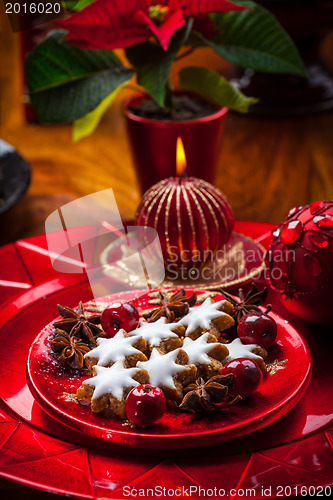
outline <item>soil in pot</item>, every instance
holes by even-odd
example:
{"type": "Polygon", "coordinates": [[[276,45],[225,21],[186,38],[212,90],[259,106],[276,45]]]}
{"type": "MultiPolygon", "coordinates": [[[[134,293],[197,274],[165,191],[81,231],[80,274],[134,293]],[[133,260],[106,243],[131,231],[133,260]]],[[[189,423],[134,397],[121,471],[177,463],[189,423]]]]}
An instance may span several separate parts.
{"type": "Polygon", "coordinates": [[[132,105],[127,109],[137,116],[155,120],[160,120],[181,121],[202,118],[210,115],[216,112],[216,107],[215,107],[207,102],[193,96],[183,95],[172,95],[172,106],[166,106],[165,108],[161,108],[154,100],[145,100],[138,104],[132,105]]]}

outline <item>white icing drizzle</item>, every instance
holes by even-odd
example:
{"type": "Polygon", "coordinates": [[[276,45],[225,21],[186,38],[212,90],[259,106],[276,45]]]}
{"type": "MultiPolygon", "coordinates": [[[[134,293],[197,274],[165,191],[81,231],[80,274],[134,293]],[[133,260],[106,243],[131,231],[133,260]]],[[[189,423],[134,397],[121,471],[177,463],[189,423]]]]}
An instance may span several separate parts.
{"type": "Polygon", "coordinates": [[[237,338],[230,343],[225,345],[229,351],[229,355],[222,361],[223,365],[235,359],[242,358],[246,358],[262,360],[263,358],[251,352],[256,348],[261,347],[256,344],[243,344],[239,338],[237,338]]]}
{"type": "Polygon", "coordinates": [[[146,369],[149,375],[149,383],[154,386],[165,387],[175,389],[173,377],[187,368],[183,365],[177,364],[175,361],[180,350],[179,348],[166,354],[161,354],[158,350],[154,348],[148,361],[138,362],[137,365],[140,369],[146,369]]]}
{"type": "Polygon", "coordinates": [[[207,340],[209,336],[209,333],[206,333],[194,340],[188,337],[185,338],[183,344],[182,348],[187,354],[189,358],[189,364],[211,364],[211,358],[206,354],[214,347],[220,344],[216,342],[212,343],[208,343],[207,340]]]}
{"type": "Polygon", "coordinates": [[[104,394],[112,394],[116,399],[120,400],[123,398],[124,390],[129,387],[136,387],[141,384],[132,378],[139,371],[139,368],[124,368],[122,361],[117,361],[115,364],[108,368],[100,366],[95,366],[96,376],[83,381],[83,385],[89,385],[95,387],[93,394],[92,399],[98,398],[104,394]]]}
{"type": "Polygon", "coordinates": [[[215,302],[212,298],[207,298],[200,306],[194,307],[190,309],[189,313],[180,320],[179,323],[187,327],[186,333],[190,333],[194,331],[199,327],[205,329],[209,329],[211,321],[221,316],[227,314],[217,309],[226,301],[224,300],[219,301],[215,302]]]}
{"type": "Polygon", "coordinates": [[[158,346],[161,342],[163,340],[171,338],[176,338],[179,336],[171,330],[180,325],[176,323],[167,323],[165,317],[162,317],[155,322],[149,323],[141,323],[140,327],[128,333],[131,336],[140,336],[144,338],[149,345],[153,347],[158,346]]]}
{"type": "Polygon", "coordinates": [[[134,337],[125,337],[125,331],[121,328],[113,338],[98,338],[97,341],[98,346],[90,351],[84,355],[85,359],[86,357],[97,358],[98,360],[97,365],[104,366],[110,362],[123,361],[125,360],[126,356],[142,352],[132,346],[138,339],[134,337]]]}

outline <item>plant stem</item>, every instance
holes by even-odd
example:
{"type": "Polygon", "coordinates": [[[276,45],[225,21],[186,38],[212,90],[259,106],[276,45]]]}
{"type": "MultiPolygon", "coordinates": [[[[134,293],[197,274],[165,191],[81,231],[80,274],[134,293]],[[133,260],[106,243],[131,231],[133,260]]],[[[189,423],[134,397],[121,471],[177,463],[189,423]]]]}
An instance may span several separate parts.
{"type": "Polygon", "coordinates": [[[172,86],[170,80],[168,79],[165,86],[165,105],[167,108],[174,109],[174,95],[172,86]]]}
{"type": "Polygon", "coordinates": [[[177,56],[176,57],[174,60],[174,61],[178,61],[194,52],[195,49],[192,47],[190,48],[177,56]]]}

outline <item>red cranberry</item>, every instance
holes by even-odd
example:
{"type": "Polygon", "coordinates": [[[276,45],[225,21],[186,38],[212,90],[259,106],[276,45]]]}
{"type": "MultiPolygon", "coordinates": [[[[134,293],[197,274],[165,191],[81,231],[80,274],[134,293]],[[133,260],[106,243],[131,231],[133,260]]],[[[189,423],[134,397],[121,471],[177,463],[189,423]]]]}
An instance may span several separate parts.
{"type": "Polygon", "coordinates": [[[242,317],[238,325],[237,330],[238,337],[245,344],[257,344],[266,349],[270,347],[275,341],[277,334],[277,326],[274,319],[266,314],[258,311],[253,311],[242,317]]]}
{"type": "Polygon", "coordinates": [[[137,426],[146,427],[157,423],[162,417],[165,412],[166,404],[165,396],[160,388],[147,384],[143,384],[131,390],[126,399],[125,408],[127,419],[137,426]]]}
{"type": "Polygon", "coordinates": [[[115,301],[108,306],[103,312],[101,318],[101,324],[104,331],[111,337],[115,335],[119,329],[123,329],[128,332],[131,331],[137,327],[139,320],[139,315],[138,311],[132,303],[123,301],[115,301]]]}
{"type": "Polygon", "coordinates": [[[233,376],[233,380],[229,392],[232,397],[239,395],[246,398],[256,392],[262,381],[263,377],[260,368],[254,360],[247,358],[238,358],[227,363],[221,371],[221,375],[225,375],[231,373],[233,376]]]}

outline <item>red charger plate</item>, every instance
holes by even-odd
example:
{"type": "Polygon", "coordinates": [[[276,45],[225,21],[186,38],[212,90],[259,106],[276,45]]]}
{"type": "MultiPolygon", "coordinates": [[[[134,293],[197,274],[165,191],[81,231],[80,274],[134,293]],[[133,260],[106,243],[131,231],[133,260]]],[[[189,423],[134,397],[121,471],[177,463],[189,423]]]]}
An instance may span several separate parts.
{"type": "MultiPolygon", "coordinates": [[[[46,413],[58,422],[88,437],[97,447],[105,448],[112,443],[140,448],[155,449],[163,448],[167,449],[188,448],[213,444],[241,436],[262,428],[278,419],[296,405],[306,390],[311,377],[312,365],[309,349],[296,330],[286,321],[276,314],[272,314],[278,325],[278,335],[276,343],[270,350],[267,363],[279,362],[264,378],[264,381],[259,391],[251,397],[243,400],[236,406],[218,413],[207,414],[198,416],[176,410],[168,410],[161,421],[156,425],[146,429],[133,429],[117,419],[107,419],[92,413],[87,405],[79,404],[73,396],[83,380],[89,376],[85,372],[77,373],[64,370],[57,361],[49,355],[50,343],[52,336],[52,323],[46,326],[35,339],[30,349],[27,364],[27,377],[29,386],[37,402],[46,413]]],[[[150,307],[148,294],[133,299],[133,292],[126,292],[110,296],[106,300],[111,301],[120,298],[131,300],[139,309],[145,309],[150,307]]],[[[224,297],[218,295],[215,299],[219,300],[224,297]]]]}
{"type": "MultiPolygon", "coordinates": [[[[212,289],[229,288],[247,284],[260,275],[265,266],[264,258],[266,250],[260,243],[247,236],[234,231],[229,240],[216,254],[214,260],[206,265],[204,276],[201,272],[193,273],[182,273],[178,280],[172,277],[175,267],[171,264],[171,274],[167,274],[162,286],[167,287],[190,288],[197,289],[210,287],[212,289]]],[[[129,277],[137,275],[135,261],[130,268],[131,263],[124,260],[127,256],[126,249],[128,234],[107,246],[101,253],[100,258],[104,271],[112,280],[128,286],[134,286],[129,281],[129,277]]],[[[139,288],[146,286],[146,277],[141,280],[138,275],[134,287],[139,288]]],[[[138,242],[134,237],[131,241],[134,248],[138,242]]],[[[130,236],[131,228],[127,227],[130,236]]],[[[156,267],[160,262],[156,260],[156,267]]],[[[154,254],[150,258],[154,260],[154,254]]],[[[194,267],[193,271],[199,271],[194,267]]]]}

